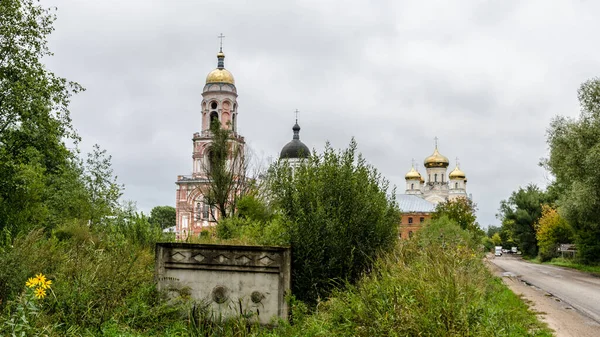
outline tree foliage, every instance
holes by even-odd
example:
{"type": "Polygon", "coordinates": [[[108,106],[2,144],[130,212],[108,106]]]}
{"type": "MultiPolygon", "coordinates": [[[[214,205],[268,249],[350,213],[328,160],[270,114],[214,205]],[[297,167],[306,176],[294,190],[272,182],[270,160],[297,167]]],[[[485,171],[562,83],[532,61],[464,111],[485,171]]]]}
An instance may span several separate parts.
{"type": "Polygon", "coordinates": [[[433,220],[441,218],[445,216],[454,221],[462,228],[474,232],[482,232],[477,222],[475,213],[477,209],[475,203],[470,199],[462,197],[451,200],[448,200],[438,203],[432,216],[433,220]]]}
{"type": "Polygon", "coordinates": [[[85,195],[79,174],[81,168],[75,155],[66,148],[64,141],[78,142],[78,138],[72,126],[68,108],[71,95],[83,89],[79,85],[57,76],[43,66],[42,59],[52,55],[47,46],[47,37],[52,32],[55,16],[51,11],[40,6],[34,0],[0,0],[0,229],[9,233],[24,231],[37,226],[52,226],[66,217],[84,214],[86,210],[85,203],[74,203],[65,208],[65,200],[75,195],[85,195]]]}
{"type": "Polygon", "coordinates": [[[536,237],[538,241],[539,249],[539,256],[542,261],[546,261],[558,256],[557,247],[562,243],[571,243],[573,239],[573,231],[571,227],[564,218],[562,218],[557,210],[548,205],[542,205],[542,215],[536,225],[536,237]]]}
{"type": "Polygon", "coordinates": [[[524,255],[533,257],[537,256],[538,251],[535,226],[542,213],[542,205],[550,201],[547,195],[535,185],[531,184],[524,188],[520,188],[511,195],[508,200],[502,200],[501,202],[498,216],[502,222],[502,231],[501,236],[504,235],[503,241],[513,240],[520,248],[524,255]]]}
{"type": "Polygon", "coordinates": [[[171,206],[155,206],[151,211],[149,221],[151,224],[156,225],[163,229],[176,226],[176,209],[171,206]]]}
{"type": "Polygon", "coordinates": [[[203,165],[203,170],[208,179],[209,183],[204,194],[205,199],[211,210],[215,207],[218,212],[220,218],[225,218],[235,213],[237,200],[244,195],[248,188],[247,175],[247,169],[244,150],[244,146],[233,139],[234,135],[230,129],[222,127],[221,122],[217,119],[211,122],[210,131],[212,135],[212,139],[208,153],[208,159],[203,165]]]}
{"type": "Polygon", "coordinates": [[[292,275],[293,293],[299,298],[311,304],[315,304],[318,298],[326,298],[336,283],[355,282],[363,272],[369,269],[379,252],[391,249],[397,241],[397,228],[400,216],[396,202],[392,194],[388,197],[388,182],[357,153],[357,144],[353,139],[349,147],[342,151],[335,151],[328,143],[322,155],[313,154],[293,170],[286,162],[280,162],[271,167],[267,183],[270,194],[269,198],[285,218],[284,230],[288,235],[293,250],[292,259],[292,275]]]}
{"type": "Polygon", "coordinates": [[[553,174],[556,179],[551,188],[560,194],[558,204],[565,218],[575,231],[578,255],[584,263],[600,263],[600,172],[599,168],[600,158],[600,78],[595,78],[582,84],[578,92],[581,111],[579,118],[571,119],[560,116],[554,119],[548,130],[547,142],[550,149],[550,157],[542,164],[553,174]]]}
{"type": "Polygon", "coordinates": [[[92,152],[88,154],[85,167],[84,178],[85,184],[89,193],[90,203],[91,207],[89,220],[91,225],[95,225],[101,222],[103,218],[114,213],[118,206],[119,199],[122,194],[123,186],[117,183],[117,177],[114,176],[111,164],[111,156],[106,154],[106,150],[101,150],[99,145],[95,144],[92,152]]]}

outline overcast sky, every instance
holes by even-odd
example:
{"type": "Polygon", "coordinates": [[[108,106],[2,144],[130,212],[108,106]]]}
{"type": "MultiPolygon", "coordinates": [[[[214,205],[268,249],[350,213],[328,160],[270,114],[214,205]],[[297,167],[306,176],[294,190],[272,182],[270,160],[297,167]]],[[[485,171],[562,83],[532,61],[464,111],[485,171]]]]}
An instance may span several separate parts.
{"type": "Polygon", "coordinates": [[[79,82],[88,90],[73,98],[71,109],[74,125],[83,139],[81,150],[86,153],[96,142],[112,155],[113,169],[126,188],[124,198],[136,201],[140,210],[147,212],[156,205],[175,205],[176,175],[191,174],[192,133],[199,131],[201,94],[207,73],[216,67],[220,33],[224,34],[225,67],[234,74],[239,96],[238,129],[259,159],[273,158],[292,137],[293,111],[299,108],[300,139],[312,149],[322,150],[327,140],[336,148],[344,148],[354,136],[364,157],[403,192],[413,157],[424,174],[423,159],[433,152],[435,136],[439,138],[439,151],[451,160],[451,170],[457,156],[468,179],[468,191],[478,205],[478,220],[483,226],[500,224],[495,217],[500,201],[509,197],[513,190],[532,182],[545,187],[550,177],[537,163],[548,154],[544,133],[554,115],[578,116],[577,89],[582,82],[600,74],[600,46],[598,42],[600,2],[587,0],[551,1],[378,1],[288,1],[54,0],[41,3],[58,7],[58,19],[49,44],[56,56],[47,60],[48,67],[60,76],[79,82]]]}

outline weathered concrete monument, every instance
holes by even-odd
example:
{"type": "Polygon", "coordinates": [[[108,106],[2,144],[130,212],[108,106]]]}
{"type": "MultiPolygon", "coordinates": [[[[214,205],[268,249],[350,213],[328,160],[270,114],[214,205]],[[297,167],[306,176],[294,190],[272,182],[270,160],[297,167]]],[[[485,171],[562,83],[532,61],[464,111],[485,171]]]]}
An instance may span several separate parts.
{"type": "Polygon", "coordinates": [[[283,247],[214,245],[210,244],[170,243],[157,243],[156,248],[155,272],[159,290],[164,290],[177,297],[183,292],[188,293],[192,299],[207,304],[214,318],[226,318],[253,313],[260,324],[272,324],[276,318],[287,319],[288,311],[285,295],[290,291],[291,249],[283,247]]]}

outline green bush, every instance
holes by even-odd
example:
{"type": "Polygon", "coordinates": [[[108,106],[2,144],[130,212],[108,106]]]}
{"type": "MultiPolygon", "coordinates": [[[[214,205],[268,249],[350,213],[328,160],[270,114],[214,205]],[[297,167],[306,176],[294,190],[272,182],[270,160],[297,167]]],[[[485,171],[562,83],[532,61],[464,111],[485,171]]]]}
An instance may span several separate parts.
{"type": "Polygon", "coordinates": [[[334,287],[348,281],[352,283],[359,279],[362,273],[370,269],[378,254],[392,249],[397,239],[397,228],[400,215],[393,193],[388,197],[388,182],[357,153],[356,143],[352,139],[348,149],[341,151],[334,151],[328,144],[322,156],[314,154],[293,170],[286,162],[280,162],[271,167],[267,182],[270,200],[283,217],[279,228],[285,233],[293,249],[292,260],[292,291],[299,299],[313,305],[320,299],[327,298],[334,287]]]}
{"type": "MultiPolygon", "coordinates": [[[[116,326],[121,325],[145,330],[148,326],[159,332],[162,328],[157,322],[168,322],[181,320],[179,309],[168,305],[157,292],[154,283],[154,243],[158,235],[155,227],[149,225],[143,216],[136,213],[130,213],[112,218],[112,223],[101,224],[92,230],[87,224],[73,222],[55,229],[51,235],[44,234],[40,229],[15,238],[12,245],[0,250],[0,296],[8,311],[12,302],[18,298],[28,277],[38,273],[46,274],[52,281],[52,296],[48,296],[40,308],[36,324],[42,327],[56,326],[57,335],[95,335],[107,325],[116,326]]],[[[1,325],[9,317],[5,316],[0,321],[1,325]]]]}
{"type": "Polygon", "coordinates": [[[288,336],[509,336],[551,336],[550,331],[538,321],[536,317],[519,298],[506,287],[499,278],[493,277],[482,261],[482,254],[476,251],[472,233],[463,230],[455,223],[445,218],[441,218],[419,232],[414,240],[402,241],[394,252],[378,260],[372,272],[355,285],[348,285],[345,290],[335,290],[331,299],[319,304],[317,313],[303,317],[293,326],[281,329],[281,335],[288,336]]]}

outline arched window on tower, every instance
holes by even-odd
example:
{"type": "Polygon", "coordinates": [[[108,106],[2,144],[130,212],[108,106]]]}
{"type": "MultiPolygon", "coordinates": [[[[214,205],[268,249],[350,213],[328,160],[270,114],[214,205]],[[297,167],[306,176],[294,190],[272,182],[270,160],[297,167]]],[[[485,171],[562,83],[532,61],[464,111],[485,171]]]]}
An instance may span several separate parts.
{"type": "Polygon", "coordinates": [[[414,188],[414,183],[412,183],[411,186],[411,190],[415,189],[414,188]]]}
{"type": "Polygon", "coordinates": [[[218,113],[216,111],[212,111],[210,115],[210,124],[212,125],[215,120],[218,121],[219,119],[218,113]]]}
{"type": "Polygon", "coordinates": [[[437,182],[437,175],[438,177],[437,173],[435,174],[434,175],[434,182],[437,182]]]}
{"type": "Polygon", "coordinates": [[[459,183],[455,182],[455,189],[458,189],[458,184],[459,183]]]}
{"type": "Polygon", "coordinates": [[[218,105],[217,106],[217,102],[213,101],[211,104],[211,109],[216,110],[218,105]]]}
{"type": "Polygon", "coordinates": [[[236,116],[235,112],[232,116],[231,127],[233,132],[234,131],[235,133],[236,129],[236,116]]]}

